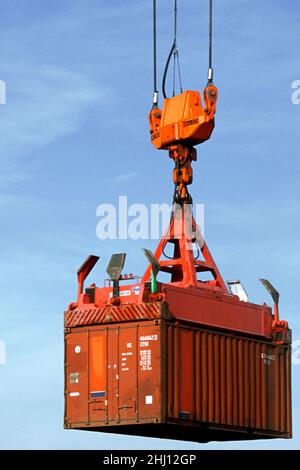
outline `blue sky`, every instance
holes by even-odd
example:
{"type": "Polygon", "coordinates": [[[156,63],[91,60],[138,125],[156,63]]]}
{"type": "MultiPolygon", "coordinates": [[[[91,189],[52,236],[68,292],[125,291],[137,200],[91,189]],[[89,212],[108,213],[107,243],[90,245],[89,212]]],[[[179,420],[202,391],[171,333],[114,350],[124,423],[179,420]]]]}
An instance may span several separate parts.
{"type": "MultiPolygon", "coordinates": [[[[101,202],[116,203],[119,195],[127,195],[129,203],[170,203],[172,194],[171,173],[172,165],[166,154],[154,150],[149,143],[147,115],[152,100],[151,1],[53,0],[0,0],[0,77],[7,85],[7,105],[0,105],[0,213],[1,226],[0,339],[7,344],[7,365],[0,365],[0,448],[144,449],[300,448],[299,365],[293,365],[293,387],[294,439],[289,441],[282,440],[202,445],[63,430],[63,311],[76,294],[76,269],[88,254],[95,253],[103,257],[95,278],[101,285],[109,255],[115,251],[128,251],[127,270],[142,274],[147,265],[140,251],[145,241],[99,241],[96,236],[96,208],[101,202]]],[[[194,200],[205,204],[205,233],[207,242],[225,279],[241,278],[253,302],[270,301],[259,281],[259,277],[268,277],[281,292],[281,316],[290,322],[295,340],[300,339],[299,299],[298,295],[300,210],[300,143],[299,139],[300,107],[292,104],[292,82],[300,78],[299,37],[300,3],[296,0],[226,0],[215,0],[214,80],[220,92],[214,136],[198,150],[198,160],[194,165],[194,183],[191,190],[194,200]]],[[[199,89],[205,84],[207,65],[207,1],[179,0],[179,46],[184,88],[199,89]]],[[[171,0],[159,2],[159,74],[172,41],[171,0]]],[[[155,248],[155,241],[148,241],[149,248],[155,248]]]]}

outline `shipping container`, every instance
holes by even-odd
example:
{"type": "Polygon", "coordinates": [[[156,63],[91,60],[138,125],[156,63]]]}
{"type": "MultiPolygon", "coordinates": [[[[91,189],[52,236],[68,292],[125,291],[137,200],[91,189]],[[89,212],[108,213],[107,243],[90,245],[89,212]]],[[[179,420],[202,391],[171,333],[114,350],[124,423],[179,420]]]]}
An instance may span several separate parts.
{"type": "Polygon", "coordinates": [[[291,412],[291,382],[290,369],[291,353],[290,344],[277,344],[269,340],[245,334],[229,332],[162,318],[149,320],[70,327],[65,328],[65,428],[169,438],[202,442],[213,440],[237,440],[281,437],[288,438],[292,435],[291,412]]]}

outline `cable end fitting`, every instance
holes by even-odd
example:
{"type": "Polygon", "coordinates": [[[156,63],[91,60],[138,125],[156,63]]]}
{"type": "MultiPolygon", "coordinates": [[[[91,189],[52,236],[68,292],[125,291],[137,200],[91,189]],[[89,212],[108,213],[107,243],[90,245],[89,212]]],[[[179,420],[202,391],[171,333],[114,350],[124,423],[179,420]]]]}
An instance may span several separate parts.
{"type": "Polygon", "coordinates": [[[214,72],[212,67],[211,66],[208,70],[208,83],[212,83],[213,82],[213,78],[214,72]]]}
{"type": "Polygon", "coordinates": [[[158,98],[159,96],[158,91],[154,91],[153,96],[153,107],[157,107],[158,105],[158,98]]]}

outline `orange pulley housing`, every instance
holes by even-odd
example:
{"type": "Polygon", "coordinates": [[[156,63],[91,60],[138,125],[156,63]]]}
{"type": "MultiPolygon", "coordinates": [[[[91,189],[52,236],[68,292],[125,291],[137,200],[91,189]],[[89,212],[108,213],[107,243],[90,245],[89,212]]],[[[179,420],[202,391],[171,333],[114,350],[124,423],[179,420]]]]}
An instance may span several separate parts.
{"type": "Polygon", "coordinates": [[[181,143],[189,146],[193,146],[201,143],[209,139],[214,128],[214,118],[218,94],[218,90],[214,85],[210,84],[203,90],[203,98],[204,106],[203,108],[200,96],[200,92],[187,90],[182,93],[171,98],[166,98],[164,101],[163,111],[157,107],[153,107],[149,114],[150,130],[152,144],[158,149],[162,149],[169,150],[170,146],[181,143]]]}

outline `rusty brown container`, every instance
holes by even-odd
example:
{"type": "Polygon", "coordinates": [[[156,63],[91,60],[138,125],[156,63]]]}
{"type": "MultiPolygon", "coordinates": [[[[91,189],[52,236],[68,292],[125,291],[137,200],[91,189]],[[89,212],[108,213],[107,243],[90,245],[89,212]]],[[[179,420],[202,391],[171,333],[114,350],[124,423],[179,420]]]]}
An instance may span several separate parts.
{"type": "Polygon", "coordinates": [[[201,442],[213,440],[234,440],[266,438],[290,438],[292,433],[291,416],[291,385],[290,366],[291,354],[290,345],[276,344],[244,335],[232,334],[159,319],[128,323],[69,328],[65,329],[65,428],[69,428],[157,437],[163,437],[201,442]]]}

